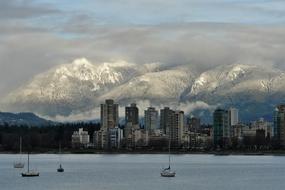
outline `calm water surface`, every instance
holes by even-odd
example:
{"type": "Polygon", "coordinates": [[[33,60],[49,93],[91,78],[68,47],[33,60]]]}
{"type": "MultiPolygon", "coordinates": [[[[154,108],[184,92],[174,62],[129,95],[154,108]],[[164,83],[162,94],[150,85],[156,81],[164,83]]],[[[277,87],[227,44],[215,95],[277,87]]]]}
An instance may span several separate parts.
{"type": "Polygon", "coordinates": [[[167,164],[167,155],[65,155],[61,156],[65,173],[57,173],[56,170],[58,166],[59,159],[57,155],[45,154],[31,155],[31,167],[39,169],[40,177],[36,178],[22,178],[19,173],[24,170],[13,169],[13,161],[19,157],[18,155],[0,154],[0,190],[70,190],[147,190],[151,189],[158,190],[240,190],[281,190],[285,188],[285,157],[277,156],[225,156],[203,155],[180,155],[172,156],[173,166],[177,173],[176,178],[164,178],[160,177],[160,169],[167,164]]]}

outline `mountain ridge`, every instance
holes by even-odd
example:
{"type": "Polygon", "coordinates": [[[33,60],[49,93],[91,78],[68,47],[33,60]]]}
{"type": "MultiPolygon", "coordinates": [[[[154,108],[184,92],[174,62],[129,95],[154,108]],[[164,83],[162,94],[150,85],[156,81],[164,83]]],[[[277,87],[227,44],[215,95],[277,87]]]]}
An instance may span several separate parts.
{"type": "MultiPolygon", "coordinates": [[[[50,117],[62,116],[67,117],[74,114],[80,114],[89,112],[97,108],[106,98],[113,98],[123,106],[130,104],[132,102],[139,102],[143,101],[148,102],[146,106],[152,106],[161,107],[170,105],[179,108],[180,104],[202,102],[212,107],[215,105],[227,107],[234,106],[241,110],[241,117],[244,119],[253,119],[259,117],[267,117],[273,111],[276,104],[284,102],[285,88],[285,75],[284,71],[271,66],[264,67],[253,64],[234,64],[222,65],[200,72],[196,70],[189,64],[185,65],[167,66],[161,63],[154,63],[138,64],[121,61],[110,63],[93,64],[84,58],[74,60],[71,64],[60,65],[36,76],[33,80],[12,92],[5,98],[2,105],[9,111],[34,111],[39,114],[50,117]],[[253,107],[256,112],[251,112],[253,107]]],[[[202,110],[194,108],[188,111],[203,117],[209,117],[211,110],[202,110]]]]}
{"type": "Polygon", "coordinates": [[[0,124],[3,125],[20,125],[35,126],[40,127],[45,126],[49,126],[54,123],[53,122],[42,118],[31,112],[22,112],[18,113],[4,112],[0,112],[0,124]]]}

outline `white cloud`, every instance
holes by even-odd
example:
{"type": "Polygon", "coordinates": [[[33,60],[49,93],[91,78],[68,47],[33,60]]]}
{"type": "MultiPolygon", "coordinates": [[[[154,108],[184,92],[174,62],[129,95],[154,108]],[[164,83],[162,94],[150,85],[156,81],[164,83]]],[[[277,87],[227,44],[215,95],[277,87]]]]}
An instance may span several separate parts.
{"type": "Polygon", "coordinates": [[[211,112],[218,107],[216,106],[218,105],[210,105],[202,101],[198,101],[194,102],[190,102],[180,103],[180,106],[179,104],[178,109],[184,111],[186,115],[187,114],[191,114],[190,113],[195,111],[198,110],[207,110],[211,112]]]}

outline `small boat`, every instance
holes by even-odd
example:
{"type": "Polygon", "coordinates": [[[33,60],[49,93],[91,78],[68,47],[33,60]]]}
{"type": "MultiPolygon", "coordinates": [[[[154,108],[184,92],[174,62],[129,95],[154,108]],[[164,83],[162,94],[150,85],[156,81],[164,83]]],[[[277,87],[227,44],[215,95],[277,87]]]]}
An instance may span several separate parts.
{"type": "Polygon", "coordinates": [[[164,177],[175,177],[176,174],[175,171],[171,171],[171,168],[169,167],[164,169],[161,171],[161,176],[164,177]]]}
{"type": "Polygon", "coordinates": [[[170,143],[171,145],[170,136],[169,139],[169,145],[168,149],[169,147],[169,151],[168,158],[169,164],[168,168],[166,168],[162,169],[161,173],[161,177],[175,177],[176,173],[175,171],[171,171],[171,165],[170,167],[171,162],[170,157],[170,143]]]}
{"type": "Polygon", "coordinates": [[[61,142],[59,145],[59,160],[60,164],[58,170],[57,168],[57,172],[64,172],[64,170],[61,163],[61,142]]]}
{"type": "Polygon", "coordinates": [[[22,137],[20,137],[20,161],[14,162],[13,166],[14,164],[14,168],[21,169],[19,168],[24,168],[24,163],[22,161],[22,137]]]}
{"type": "Polygon", "coordinates": [[[14,164],[14,168],[19,169],[24,168],[24,163],[19,162],[15,162],[14,164]]]}
{"type": "Polygon", "coordinates": [[[28,155],[28,167],[27,172],[23,172],[22,175],[22,177],[38,177],[39,176],[39,172],[35,171],[30,171],[29,164],[29,152],[28,155]]]}
{"type": "Polygon", "coordinates": [[[39,172],[32,171],[28,172],[22,173],[22,177],[38,177],[39,176],[39,172]]]}
{"type": "Polygon", "coordinates": [[[64,172],[64,168],[63,170],[61,163],[59,167],[57,170],[57,172],[64,172]]]}

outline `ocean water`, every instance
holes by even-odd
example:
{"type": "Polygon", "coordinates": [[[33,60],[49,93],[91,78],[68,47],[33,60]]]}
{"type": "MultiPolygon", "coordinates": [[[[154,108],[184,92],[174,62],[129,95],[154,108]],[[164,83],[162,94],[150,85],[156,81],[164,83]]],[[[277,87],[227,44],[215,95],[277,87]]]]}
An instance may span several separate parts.
{"type": "MultiPolygon", "coordinates": [[[[13,162],[19,158],[19,155],[4,154],[0,154],[0,190],[95,190],[174,190],[172,189],[182,190],[281,190],[285,188],[285,157],[279,156],[225,156],[203,155],[172,155],[173,168],[177,173],[176,178],[164,178],[160,177],[160,171],[162,167],[167,166],[168,155],[159,154],[153,155],[147,154],[138,154],[134,155],[124,154],[120,154],[110,155],[106,154],[94,155],[82,155],[66,154],[61,157],[65,173],[56,173],[59,161],[58,155],[48,154],[38,154],[30,156],[31,164],[31,168],[36,168],[40,173],[40,177],[30,178],[25,178],[21,177],[20,173],[25,170],[13,168],[13,162]]],[[[27,156],[22,156],[25,160],[27,156]]]]}

